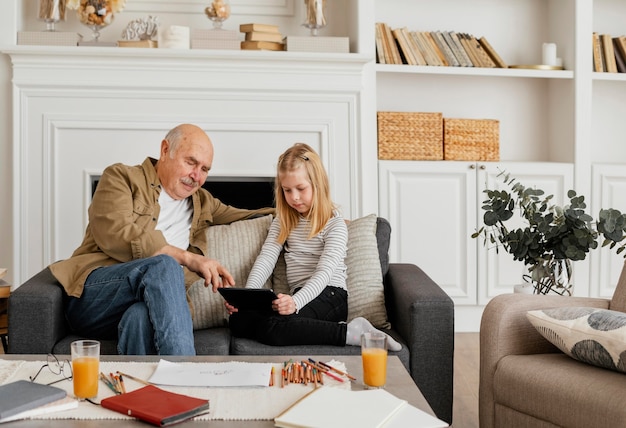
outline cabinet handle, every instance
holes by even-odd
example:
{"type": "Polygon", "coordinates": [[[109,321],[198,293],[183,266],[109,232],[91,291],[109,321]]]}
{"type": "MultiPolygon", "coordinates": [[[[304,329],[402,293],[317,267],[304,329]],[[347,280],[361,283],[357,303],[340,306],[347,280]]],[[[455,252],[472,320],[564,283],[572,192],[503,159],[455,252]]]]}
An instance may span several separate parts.
{"type": "Polygon", "coordinates": [[[486,168],[487,167],[483,164],[481,164],[479,168],[482,170],[485,170],[486,168]]]}
{"type": "Polygon", "coordinates": [[[471,169],[475,169],[476,167],[476,165],[474,164],[472,164],[468,167],[471,169]]]}

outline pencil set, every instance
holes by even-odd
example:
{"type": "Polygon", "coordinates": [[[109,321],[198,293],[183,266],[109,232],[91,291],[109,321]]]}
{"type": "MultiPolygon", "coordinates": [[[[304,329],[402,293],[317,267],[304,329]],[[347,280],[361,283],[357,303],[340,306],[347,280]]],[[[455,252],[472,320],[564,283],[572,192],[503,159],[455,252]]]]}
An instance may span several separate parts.
{"type": "Polygon", "coordinates": [[[119,374],[115,376],[112,372],[108,376],[101,372],[99,376],[101,381],[110,389],[117,395],[121,394],[126,393],[126,391],[124,383],[123,376],[119,374]]]}
{"type": "Polygon", "coordinates": [[[283,367],[281,370],[281,388],[291,383],[308,385],[309,383],[313,383],[317,388],[318,384],[323,384],[322,372],[312,364],[305,361],[297,362],[290,361],[284,362],[283,367]]]}

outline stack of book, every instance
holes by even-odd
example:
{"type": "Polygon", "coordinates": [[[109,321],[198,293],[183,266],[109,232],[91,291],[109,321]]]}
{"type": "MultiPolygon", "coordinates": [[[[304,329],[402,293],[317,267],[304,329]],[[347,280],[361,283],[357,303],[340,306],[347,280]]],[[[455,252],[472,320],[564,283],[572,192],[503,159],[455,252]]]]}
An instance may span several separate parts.
{"type": "Polygon", "coordinates": [[[276,25],[253,23],[240,25],[240,32],[244,33],[245,37],[245,40],[241,42],[241,49],[246,50],[265,50],[282,51],[284,50],[283,37],[279,31],[279,27],[276,25]]]}
{"type": "Polygon", "coordinates": [[[593,56],[594,72],[626,73],[626,36],[611,37],[611,34],[600,34],[594,31],[593,36],[593,56]]]}
{"type": "Polygon", "coordinates": [[[240,35],[236,30],[218,29],[193,29],[191,36],[191,49],[217,49],[240,50],[240,35]]]}
{"type": "Polygon", "coordinates": [[[379,22],[376,25],[376,42],[377,62],[383,64],[400,64],[434,66],[476,67],[499,68],[507,68],[507,65],[484,37],[477,38],[470,34],[462,33],[457,33],[453,31],[410,31],[405,27],[392,30],[387,24],[379,22]]]}

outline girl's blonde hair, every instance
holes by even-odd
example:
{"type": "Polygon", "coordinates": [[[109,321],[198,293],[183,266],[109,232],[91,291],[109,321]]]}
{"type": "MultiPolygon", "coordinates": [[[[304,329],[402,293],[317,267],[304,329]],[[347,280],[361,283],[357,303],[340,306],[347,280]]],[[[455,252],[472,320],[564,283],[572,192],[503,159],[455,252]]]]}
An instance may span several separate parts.
{"type": "Polygon", "coordinates": [[[310,223],[309,239],[318,234],[332,217],[335,206],[330,196],[330,187],[328,177],[320,158],[316,152],[309,146],[303,143],[296,143],[282,154],[278,159],[277,172],[275,180],[275,198],[277,215],[280,219],[281,230],[277,240],[281,244],[285,242],[290,233],[298,224],[300,214],[287,204],[280,181],[281,174],[294,171],[299,168],[304,168],[312,187],[312,201],[310,210],[307,217],[310,223]]]}

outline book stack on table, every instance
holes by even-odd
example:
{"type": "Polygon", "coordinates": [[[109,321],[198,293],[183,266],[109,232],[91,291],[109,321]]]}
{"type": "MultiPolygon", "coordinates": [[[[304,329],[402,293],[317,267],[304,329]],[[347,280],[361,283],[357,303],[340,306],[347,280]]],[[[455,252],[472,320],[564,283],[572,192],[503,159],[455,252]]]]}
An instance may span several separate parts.
{"type": "Polygon", "coordinates": [[[240,50],[240,35],[236,30],[218,29],[193,29],[191,36],[191,49],[215,49],[240,50]]]}
{"type": "Polygon", "coordinates": [[[240,32],[244,33],[245,37],[245,40],[241,42],[241,49],[248,50],[265,50],[282,51],[284,50],[283,37],[277,25],[250,23],[240,25],[240,32]]]}

